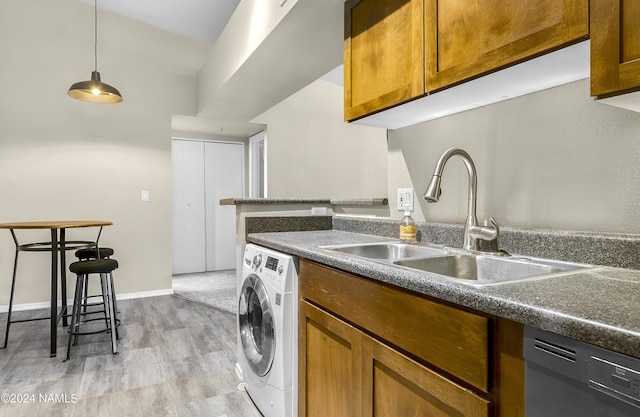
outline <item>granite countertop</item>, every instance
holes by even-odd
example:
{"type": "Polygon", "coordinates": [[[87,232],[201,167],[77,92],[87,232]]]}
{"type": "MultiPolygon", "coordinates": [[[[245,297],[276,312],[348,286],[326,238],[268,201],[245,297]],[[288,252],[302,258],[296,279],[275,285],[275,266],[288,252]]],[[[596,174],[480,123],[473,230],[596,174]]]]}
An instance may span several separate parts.
{"type": "Polygon", "coordinates": [[[389,203],[387,198],[377,198],[329,199],[323,199],[319,198],[315,199],[293,198],[226,198],[220,200],[220,205],[281,205],[304,204],[346,205],[347,206],[385,206],[389,203]]]}
{"type": "Polygon", "coordinates": [[[318,246],[398,241],[390,238],[333,230],[319,231],[260,233],[248,234],[248,241],[359,275],[482,312],[510,319],[517,322],[640,358],[640,271],[609,267],[600,267],[544,279],[478,288],[442,278],[430,273],[398,267],[392,265],[320,249],[318,246]]]}

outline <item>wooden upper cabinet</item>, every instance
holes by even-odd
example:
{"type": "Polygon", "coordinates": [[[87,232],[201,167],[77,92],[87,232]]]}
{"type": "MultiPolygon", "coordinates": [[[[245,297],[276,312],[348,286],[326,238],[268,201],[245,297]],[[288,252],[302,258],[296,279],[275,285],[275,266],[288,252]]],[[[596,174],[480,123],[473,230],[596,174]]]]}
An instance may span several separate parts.
{"type": "MultiPolygon", "coordinates": [[[[589,38],[589,0],[346,0],[345,5],[344,71],[345,120],[354,120],[502,69],[585,40],[589,38]]],[[[639,36],[633,24],[638,20],[639,1],[603,0],[592,0],[599,12],[604,39],[602,48],[609,63],[611,53],[621,49],[608,46],[622,43],[622,58],[614,58],[615,66],[637,58],[640,54],[639,36]],[[623,8],[623,21],[615,22],[619,17],[612,7],[623,8]],[[610,31],[614,24],[621,28],[619,32],[610,31]]],[[[620,75],[609,75],[611,70],[597,70],[617,80],[635,77],[634,86],[639,85],[636,67],[628,70],[620,65],[620,75]]]]}
{"type": "MultiPolygon", "coordinates": [[[[528,0],[516,1],[494,0],[425,0],[425,41],[426,91],[433,92],[469,80],[586,39],[589,35],[589,0],[528,0]]],[[[608,0],[602,3],[612,3],[608,0]]],[[[608,13],[615,14],[609,9],[608,13]]]]}
{"type": "Polygon", "coordinates": [[[352,120],[407,101],[424,94],[424,66],[423,0],[346,0],[345,7],[344,72],[345,100],[345,120],[352,120]]]}
{"type": "Polygon", "coordinates": [[[627,92],[640,90],[640,1],[606,0],[591,0],[591,95],[601,98],[627,92]]]}

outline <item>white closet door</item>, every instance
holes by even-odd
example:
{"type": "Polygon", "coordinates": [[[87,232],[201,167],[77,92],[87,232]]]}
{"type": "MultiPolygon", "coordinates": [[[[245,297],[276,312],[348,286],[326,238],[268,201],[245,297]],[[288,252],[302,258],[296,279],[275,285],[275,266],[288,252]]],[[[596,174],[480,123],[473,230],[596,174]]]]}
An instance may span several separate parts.
{"type": "Polygon", "coordinates": [[[208,271],[235,269],[235,250],[236,234],[235,229],[236,213],[235,206],[220,206],[219,201],[224,198],[243,197],[243,144],[205,142],[205,187],[206,209],[206,267],[208,271]]]}
{"type": "Polygon", "coordinates": [[[205,176],[204,143],[195,141],[172,140],[173,198],[173,235],[172,239],[173,251],[173,274],[205,271],[206,261],[204,248],[206,243],[205,234],[205,214],[204,181],[205,176]]]}

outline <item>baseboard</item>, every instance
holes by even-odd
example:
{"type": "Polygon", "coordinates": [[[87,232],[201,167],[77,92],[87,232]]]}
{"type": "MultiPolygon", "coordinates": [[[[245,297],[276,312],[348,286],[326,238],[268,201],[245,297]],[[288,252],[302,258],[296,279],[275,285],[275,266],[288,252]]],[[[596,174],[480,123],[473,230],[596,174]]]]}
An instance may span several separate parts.
{"type": "MultiPolygon", "coordinates": [[[[133,293],[117,294],[117,300],[124,300],[131,299],[152,297],[168,295],[174,295],[173,289],[166,289],[164,290],[158,290],[142,292],[133,293]]],[[[24,311],[50,308],[50,302],[41,302],[37,303],[14,304],[13,308],[13,312],[20,311],[24,311]]],[[[0,313],[4,313],[8,312],[8,305],[2,305],[0,308],[0,313]]],[[[67,302],[71,305],[72,299],[67,302]]]]}
{"type": "Polygon", "coordinates": [[[117,294],[117,300],[121,300],[141,298],[169,295],[173,295],[174,293],[173,289],[165,289],[163,290],[158,290],[142,292],[134,293],[121,294],[117,294]]]}

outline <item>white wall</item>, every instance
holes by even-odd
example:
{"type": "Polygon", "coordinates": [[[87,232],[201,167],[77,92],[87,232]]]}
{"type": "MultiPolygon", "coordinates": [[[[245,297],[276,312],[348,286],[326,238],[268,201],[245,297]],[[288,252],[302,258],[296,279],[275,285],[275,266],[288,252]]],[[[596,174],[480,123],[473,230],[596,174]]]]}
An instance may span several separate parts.
{"type": "Polygon", "coordinates": [[[252,121],[267,124],[267,164],[268,198],[364,198],[387,197],[387,157],[386,130],[343,123],[343,88],[323,80],[318,80],[265,112],[252,121]]]}
{"type": "MultiPolygon", "coordinates": [[[[561,229],[640,234],[640,114],[594,102],[589,96],[589,80],[583,80],[477,109],[389,132],[389,150],[390,160],[389,195],[393,196],[397,187],[415,186],[421,211],[416,212],[417,220],[463,222],[466,216],[467,173],[459,158],[452,159],[444,171],[440,203],[427,204],[422,198],[438,157],[449,147],[460,147],[468,151],[475,163],[478,174],[478,221],[494,216],[500,224],[517,227],[561,229]]],[[[394,217],[400,214],[392,210],[394,217]]]]}
{"type": "Polygon", "coordinates": [[[278,0],[243,0],[239,4],[222,34],[214,46],[198,76],[198,115],[218,120],[249,120],[254,118],[342,63],[343,55],[343,18],[344,0],[288,0],[281,8],[278,0]]]}
{"type": "Polygon", "coordinates": [[[198,98],[200,108],[204,107],[212,94],[221,88],[238,70],[298,1],[299,0],[289,0],[281,7],[278,1],[250,0],[241,0],[222,33],[211,51],[198,76],[198,83],[202,89],[198,98]]]}
{"type": "MultiPolygon", "coordinates": [[[[3,0],[0,4],[0,84],[3,90],[0,99],[0,222],[61,219],[103,219],[113,221],[114,225],[104,229],[101,243],[114,247],[120,266],[115,277],[119,294],[171,289],[171,114],[194,114],[196,107],[196,72],[202,63],[209,45],[174,35],[101,10],[99,14],[98,68],[104,81],[120,89],[125,101],[116,105],[99,105],[74,100],[65,94],[71,83],[89,79],[93,66],[93,7],[74,0],[3,0]],[[150,202],[141,203],[140,190],[150,191],[150,202]]],[[[21,253],[16,303],[44,302],[49,298],[49,255],[36,253],[21,253]]],[[[0,306],[8,304],[14,246],[8,231],[0,229],[0,306]]],[[[68,232],[70,239],[93,236],[97,230],[68,232]]],[[[48,233],[25,233],[23,239],[47,240],[48,233]]]]}

